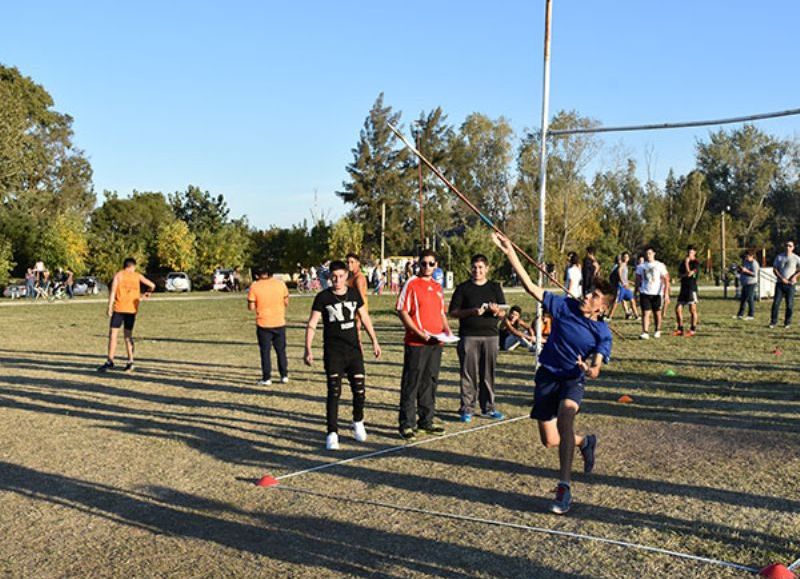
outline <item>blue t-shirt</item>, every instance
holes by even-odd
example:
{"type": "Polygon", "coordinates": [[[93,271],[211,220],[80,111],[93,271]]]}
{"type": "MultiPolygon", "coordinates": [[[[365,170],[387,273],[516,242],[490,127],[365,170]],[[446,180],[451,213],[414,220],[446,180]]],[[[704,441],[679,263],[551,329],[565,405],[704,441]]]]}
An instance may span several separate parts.
{"type": "Polygon", "coordinates": [[[444,274],[443,270],[439,267],[437,267],[434,271],[432,275],[432,279],[437,282],[437,283],[443,287],[444,285],[444,274]]]}
{"type": "Polygon", "coordinates": [[[543,307],[552,317],[551,333],[540,354],[539,363],[557,377],[566,378],[579,377],[583,372],[577,365],[578,356],[588,362],[593,354],[600,353],[607,364],[611,355],[612,335],[606,322],[595,321],[584,316],[580,309],[580,303],[574,299],[556,295],[550,292],[544,292],[543,307]]]}

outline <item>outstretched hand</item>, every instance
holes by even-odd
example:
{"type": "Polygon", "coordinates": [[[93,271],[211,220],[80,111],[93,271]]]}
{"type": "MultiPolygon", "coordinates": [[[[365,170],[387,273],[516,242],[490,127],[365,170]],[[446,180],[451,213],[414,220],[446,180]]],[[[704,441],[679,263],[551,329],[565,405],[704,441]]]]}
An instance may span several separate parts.
{"type": "Polygon", "coordinates": [[[504,254],[509,255],[513,251],[513,247],[510,240],[506,236],[502,234],[494,231],[491,235],[493,241],[497,246],[504,254]]]}

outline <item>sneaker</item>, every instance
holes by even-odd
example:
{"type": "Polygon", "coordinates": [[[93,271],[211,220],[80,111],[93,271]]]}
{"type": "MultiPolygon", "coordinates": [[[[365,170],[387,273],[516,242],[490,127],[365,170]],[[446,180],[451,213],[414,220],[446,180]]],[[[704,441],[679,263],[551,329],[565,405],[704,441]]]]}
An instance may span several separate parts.
{"type": "Polygon", "coordinates": [[[772,324],[772,323],[768,325],[769,330],[770,329],[774,329],[775,328],[775,324],[772,324]]]}
{"type": "Polygon", "coordinates": [[[445,434],[445,429],[442,425],[435,423],[430,424],[432,425],[424,426],[420,426],[419,430],[428,434],[441,436],[445,434]]]}
{"type": "Polygon", "coordinates": [[[752,316],[747,316],[743,318],[745,319],[743,320],[748,321],[753,321],[755,318],[752,316]]]}
{"type": "Polygon", "coordinates": [[[400,436],[408,442],[414,442],[416,439],[414,430],[411,428],[405,428],[400,430],[400,436]]]}
{"type": "Polygon", "coordinates": [[[687,337],[692,337],[696,335],[696,330],[692,330],[690,329],[686,334],[687,337]]]}
{"type": "Polygon", "coordinates": [[[579,449],[584,461],[584,473],[588,474],[592,472],[595,462],[595,451],[597,443],[597,439],[596,435],[587,435],[585,438],[585,446],[579,449]]]}
{"type": "Polygon", "coordinates": [[[785,324],[784,327],[784,329],[790,329],[791,325],[789,324],[785,324]]]}
{"type": "Polygon", "coordinates": [[[739,320],[743,320],[744,318],[743,316],[739,315],[735,316],[733,316],[733,319],[739,320]]]}
{"type": "Polygon", "coordinates": [[[655,331],[653,335],[654,338],[660,338],[661,336],[661,331],[655,331]]]}
{"type": "Polygon", "coordinates": [[[556,495],[554,500],[550,506],[550,512],[561,515],[568,512],[572,504],[571,491],[569,485],[559,483],[559,484],[556,490],[556,495]]]}
{"type": "Polygon", "coordinates": [[[463,423],[469,423],[472,421],[473,415],[469,413],[461,413],[460,416],[460,421],[463,423]]]}
{"type": "Polygon", "coordinates": [[[365,442],[367,439],[367,434],[363,420],[358,422],[353,422],[353,427],[355,440],[359,442],[365,442]]]}
{"type": "Polygon", "coordinates": [[[646,340],[650,338],[649,334],[645,332],[639,335],[640,339],[646,340]]]}
{"type": "Polygon", "coordinates": [[[112,360],[107,360],[104,364],[97,368],[97,371],[102,373],[112,369],[114,369],[115,366],[112,360]]]}
{"type": "Polygon", "coordinates": [[[260,386],[271,386],[272,384],[272,380],[270,379],[266,379],[268,380],[259,380],[257,384],[260,386]]]}
{"type": "Polygon", "coordinates": [[[280,383],[283,384],[285,384],[289,382],[289,377],[287,376],[282,376],[280,379],[280,383]]]}
{"type": "Polygon", "coordinates": [[[338,435],[336,432],[332,432],[327,435],[326,442],[326,450],[339,450],[339,442],[338,435]]]}
{"type": "Polygon", "coordinates": [[[678,329],[673,332],[673,336],[683,336],[684,334],[683,330],[678,329]]]}
{"type": "Polygon", "coordinates": [[[497,420],[501,420],[505,418],[505,415],[501,412],[497,410],[493,410],[489,412],[483,412],[482,415],[484,417],[493,419],[497,420]]]}
{"type": "Polygon", "coordinates": [[[123,372],[130,373],[134,370],[134,363],[131,361],[129,361],[126,365],[123,372]]]}

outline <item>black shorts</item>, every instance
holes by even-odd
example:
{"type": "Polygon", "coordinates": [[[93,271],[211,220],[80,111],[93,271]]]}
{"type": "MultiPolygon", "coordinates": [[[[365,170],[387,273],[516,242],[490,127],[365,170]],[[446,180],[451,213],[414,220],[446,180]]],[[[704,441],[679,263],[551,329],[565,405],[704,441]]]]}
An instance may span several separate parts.
{"type": "Polygon", "coordinates": [[[118,329],[124,325],[125,330],[132,331],[134,327],[136,315],[135,313],[127,313],[113,312],[110,323],[110,328],[118,329]]]}
{"type": "Polygon", "coordinates": [[[357,375],[365,376],[365,371],[364,360],[361,350],[356,348],[351,350],[345,351],[336,350],[334,351],[326,351],[324,354],[324,364],[326,375],[330,376],[337,374],[343,377],[346,376],[350,378],[357,375]]]}
{"type": "Polygon", "coordinates": [[[697,291],[692,288],[681,288],[678,298],[678,304],[683,306],[684,305],[689,305],[698,303],[697,291]]]}
{"type": "Polygon", "coordinates": [[[640,293],[640,303],[642,311],[660,311],[662,304],[662,297],[659,293],[655,295],[640,293]]]}
{"type": "Polygon", "coordinates": [[[574,400],[580,407],[584,394],[584,375],[572,378],[559,378],[544,367],[540,367],[536,373],[535,378],[534,405],[530,417],[540,421],[548,421],[557,418],[561,401],[565,399],[574,400]]]}

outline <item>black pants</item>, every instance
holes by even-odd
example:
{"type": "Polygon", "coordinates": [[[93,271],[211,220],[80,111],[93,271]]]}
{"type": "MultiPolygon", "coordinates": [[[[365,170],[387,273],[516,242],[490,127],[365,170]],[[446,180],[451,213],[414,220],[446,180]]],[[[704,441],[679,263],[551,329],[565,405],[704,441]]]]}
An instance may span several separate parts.
{"type": "Polygon", "coordinates": [[[286,351],[286,338],[285,327],[271,328],[263,328],[257,325],[257,336],[260,350],[262,373],[262,379],[267,380],[271,379],[271,349],[273,346],[276,352],[279,372],[281,377],[288,376],[288,363],[286,351]]]}
{"type": "Polygon", "coordinates": [[[771,314],[771,324],[776,325],[778,321],[780,305],[781,300],[785,300],[786,304],[784,323],[786,325],[790,325],[792,320],[794,295],[795,293],[795,288],[793,284],[776,283],[774,297],[771,314]]]}
{"type": "Polygon", "coordinates": [[[740,289],[740,305],[738,313],[738,317],[743,317],[745,312],[745,308],[747,305],[747,315],[750,317],[754,317],[755,300],[755,294],[756,284],[743,284],[740,289]]]}
{"type": "Polygon", "coordinates": [[[415,428],[415,417],[417,417],[416,426],[421,427],[427,427],[432,425],[435,412],[435,399],[442,353],[442,347],[438,345],[410,346],[406,345],[404,351],[399,418],[399,429],[415,428]]]}
{"type": "Polygon", "coordinates": [[[365,393],[365,369],[363,355],[360,349],[355,348],[351,350],[324,352],[324,364],[327,377],[326,420],[328,433],[338,432],[338,418],[339,404],[343,379],[347,378],[351,388],[353,399],[353,422],[360,422],[364,420],[365,393]]]}

